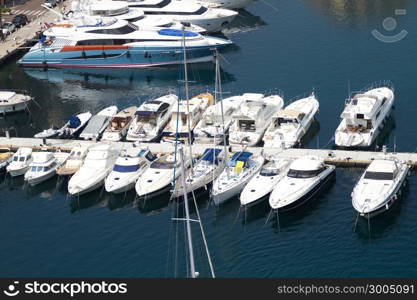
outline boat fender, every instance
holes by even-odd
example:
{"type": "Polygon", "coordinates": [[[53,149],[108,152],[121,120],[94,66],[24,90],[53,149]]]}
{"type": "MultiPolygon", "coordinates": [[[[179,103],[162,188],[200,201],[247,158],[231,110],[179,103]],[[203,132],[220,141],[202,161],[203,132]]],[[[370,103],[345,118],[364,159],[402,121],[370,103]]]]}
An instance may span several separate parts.
{"type": "Polygon", "coordinates": [[[385,206],[386,210],[388,210],[389,209],[389,205],[387,203],[385,206]]]}

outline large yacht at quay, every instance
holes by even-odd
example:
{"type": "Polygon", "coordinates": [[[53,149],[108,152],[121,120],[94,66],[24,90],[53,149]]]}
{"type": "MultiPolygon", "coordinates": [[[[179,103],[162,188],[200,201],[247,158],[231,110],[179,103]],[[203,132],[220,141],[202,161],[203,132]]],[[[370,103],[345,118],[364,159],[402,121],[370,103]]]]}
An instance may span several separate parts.
{"type": "Polygon", "coordinates": [[[344,110],[341,115],[342,120],[335,133],[335,142],[338,147],[370,147],[373,143],[380,132],[387,118],[388,118],[394,102],[394,94],[393,89],[386,87],[381,87],[379,88],[371,89],[364,93],[357,94],[352,98],[347,100],[344,110]]]}
{"type": "Polygon", "coordinates": [[[212,49],[230,45],[231,41],[215,37],[203,36],[194,32],[171,29],[141,30],[136,26],[126,21],[114,19],[104,19],[99,22],[95,19],[93,24],[85,19],[82,25],[68,24],[58,24],[54,25],[44,32],[40,41],[35,45],[18,61],[19,65],[27,67],[48,67],[57,68],[64,67],[139,68],[155,66],[182,64],[184,44],[187,52],[188,63],[204,62],[212,60],[212,49]]]}

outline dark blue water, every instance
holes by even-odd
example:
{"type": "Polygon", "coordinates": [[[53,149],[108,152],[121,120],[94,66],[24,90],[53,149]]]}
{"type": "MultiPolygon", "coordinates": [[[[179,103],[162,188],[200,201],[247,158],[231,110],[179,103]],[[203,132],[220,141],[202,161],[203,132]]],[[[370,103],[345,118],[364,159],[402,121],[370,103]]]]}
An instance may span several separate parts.
{"type": "MultiPolygon", "coordinates": [[[[396,91],[396,108],[389,127],[379,142],[392,148],[395,139],[398,151],[415,151],[417,147],[415,119],[417,87],[416,81],[417,5],[416,1],[374,0],[353,0],[339,1],[323,0],[269,1],[277,10],[259,1],[247,9],[235,27],[228,31],[237,46],[222,55],[223,89],[229,93],[283,91],[286,100],[314,88],[320,100],[320,111],[315,128],[306,144],[311,147],[332,147],[328,143],[337,127],[350,82],[351,90],[358,90],[372,82],[387,79],[393,81],[396,91]],[[370,34],[373,29],[391,35],[407,29],[407,38],[390,45],[377,40],[370,34]],[[382,23],[386,17],[394,17],[398,21],[397,28],[391,32],[384,30],[382,23]],[[407,9],[407,15],[395,16],[394,9],[407,9]]],[[[168,203],[168,199],[163,197],[145,202],[133,203],[133,193],[125,198],[96,193],[77,199],[67,199],[65,189],[53,179],[35,188],[24,187],[23,180],[0,179],[0,276],[121,276],[144,277],[186,276],[184,232],[184,224],[170,222],[172,216],[183,211],[183,207],[168,203]]],[[[350,193],[362,171],[358,170],[337,170],[336,181],[314,202],[296,211],[280,216],[279,229],[275,218],[264,226],[268,211],[267,204],[248,211],[245,222],[243,216],[235,222],[239,205],[237,199],[217,209],[207,205],[207,197],[199,197],[198,202],[217,276],[221,277],[412,276],[417,276],[417,177],[411,176],[403,197],[389,212],[371,220],[369,234],[367,221],[359,220],[355,233],[353,228],[356,216],[351,205],[350,193]]],[[[78,71],[23,71],[12,62],[0,68],[0,88],[25,88],[35,96],[43,109],[32,107],[32,116],[16,115],[0,120],[0,128],[14,128],[18,136],[28,136],[53,124],[58,124],[72,113],[88,109],[97,111],[113,103],[123,107],[172,91],[178,91],[178,70],[92,72],[78,71]]],[[[191,66],[192,81],[191,88],[194,93],[213,89],[213,65],[191,66]]],[[[203,276],[209,276],[209,272],[197,226],[194,226],[197,268],[203,276]]]]}

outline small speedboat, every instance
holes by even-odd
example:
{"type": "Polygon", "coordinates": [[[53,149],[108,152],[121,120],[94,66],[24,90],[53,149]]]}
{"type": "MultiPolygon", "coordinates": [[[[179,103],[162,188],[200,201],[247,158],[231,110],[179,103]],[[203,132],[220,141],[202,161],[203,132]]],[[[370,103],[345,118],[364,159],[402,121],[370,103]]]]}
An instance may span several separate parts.
{"type": "Polygon", "coordinates": [[[70,176],[72,175],[80,169],[85,158],[88,150],[87,147],[74,147],[71,151],[68,157],[64,163],[58,168],[56,172],[58,176],[70,176]]]}
{"type": "Polygon", "coordinates": [[[18,93],[11,91],[0,91],[0,114],[3,114],[15,112],[26,110],[27,107],[30,102],[30,101],[34,99],[30,96],[25,93],[27,92],[18,93]]]}
{"type": "Polygon", "coordinates": [[[103,134],[102,139],[104,141],[119,141],[123,139],[126,135],[130,125],[132,121],[137,108],[136,106],[131,106],[119,112],[110,120],[109,124],[103,134]]]}
{"type": "Polygon", "coordinates": [[[212,197],[215,204],[219,205],[233,197],[241,193],[245,186],[249,181],[261,168],[265,160],[262,155],[256,156],[249,152],[236,152],[229,161],[227,166],[213,184],[212,193],[212,197]]]}
{"type": "Polygon", "coordinates": [[[345,107],[341,115],[341,122],[335,133],[335,142],[338,147],[370,147],[373,143],[383,127],[386,120],[388,118],[394,103],[394,92],[391,88],[385,87],[379,87],[381,88],[372,89],[354,96],[353,98],[346,100],[345,107]]]}
{"type": "Polygon", "coordinates": [[[56,152],[57,153],[47,152],[34,152],[33,155],[33,160],[24,176],[24,180],[28,182],[32,186],[39,184],[55,176],[56,174],[56,170],[65,160],[68,157],[68,153],[56,152]]]}
{"type": "Polygon", "coordinates": [[[86,113],[82,113],[72,116],[64,126],[58,130],[58,136],[61,138],[72,138],[74,137],[81,132],[81,131],[86,125],[92,116],[93,115],[89,112],[84,112],[86,113]]]}
{"type": "Polygon", "coordinates": [[[280,180],[275,187],[272,192],[269,199],[269,204],[273,210],[286,211],[296,208],[313,198],[325,185],[335,173],[335,167],[333,166],[324,164],[323,159],[313,156],[305,156],[292,162],[285,177],[280,180]]]}
{"type": "Polygon", "coordinates": [[[98,113],[92,117],[80,135],[80,138],[86,140],[98,140],[108,125],[111,119],[117,112],[117,106],[109,106],[98,113]]]}
{"type": "MultiPolygon", "coordinates": [[[[203,189],[208,190],[212,183],[220,174],[223,170],[225,166],[225,162],[221,154],[222,150],[215,148],[209,148],[204,151],[203,155],[200,160],[196,163],[192,169],[188,170],[186,178],[186,189],[187,193],[197,192],[203,189]]],[[[173,192],[175,197],[184,196],[184,189],[182,185],[182,182],[179,178],[176,183],[176,187],[173,192]]]]}
{"type": "Polygon", "coordinates": [[[285,149],[300,145],[302,138],[307,132],[314,120],[315,115],[319,108],[319,104],[313,92],[309,97],[301,99],[291,103],[284,109],[277,112],[273,118],[271,123],[268,128],[263,139],[265,148],[278,148],[285,149]]]}
{"type": "Polygon", "coordinates": [[[113,169],[107,177],[105,181],[105,188],[107,192],[118,194],[121,193],[126,192],[134,188],[136,182],[141,175],[146,171],[149,166],[156,158],[149,150],[143,150],[135,148],[132,148],[127,151],[122,153],[117,159],[113,168],[113,169]]]}
{"type": "Polygon", "coordinates": [[[252,178],[244,188],[240,196],[241,206],[247,207],[252,206],[267,198],[270,194],[276,185],[286,174],[289,166],[292,161],[293,160],[284,158],[282,159],[275,159],[271,161],[264,165],[260,171],[252,178]]]}
{"type": "Polygon", "coordinates": [[[82,195],[97,189],[103,185],[106,177],[110,173],[118,155],[118,151],[114,149],[109,145],[103,145],[98,145],[90,148],[82,166],[71,178],[68,183],[68,191],[70,195],[82,195]]]}
{"type": "Polygon", "coordinates": [[[24,175],[28,170],[30,165],[31,164],[33,159],[32,154],[32,148],[25,148],[23,147],[18,149],[16,153],[14,154],[10,163],[7,167],[7,172],[13,177],[24,175]]]}
{"type": "Polygon", "coordinates": [[[171,117],[172,110],[179,99],[175,94],[170,94],[158,98],[154,100],[147,101],[140,106],[135,113],[134,118],[129,128],[126,139],[128,141],[151,142],[157,139],[161,136],[162,131],[169,121],[171,117]]]}
{"type": "Polygon", "coordinates": [[[59,133],[59,129],[58,128],[53,126],[54,127],[52,127],[48,129],[43,130],[43,131],[38,133],[33,136],[36,138],[52,138],[57,137],[59,133]]]}
{"type": "Polygon", "coordinates": [[[13,153],[14,152],[11,152],[10,148],[0,148],[0,172],[5,172],[7,167],[11,161],[11,160],[13,153]]]}
{"type": "MultiPolygon", "coordinates": [[[[139,197],[145,197],[149,198],[163,193],[167,191],[172,187],[173,181],[177,179],[181,174],[179,154],[167,154],[160,157],[151,163],[149,168],[142,174],[136,183],[135,188],[136,192],[139,197]]],[[[185,156],[184,167],[188,168],[190,164],[190,156],[186,154],[185,156]]]]}
{"type": "Polygon", "coordinates": [[[387,158],[383,159],[374,159],[362,175],[355,187],[352,193],[352,205],[359,214],[367,218],[371,217],[388,210],[391,206],[397,200],[410,168],[407,164],[394,158],[387,158]]]}

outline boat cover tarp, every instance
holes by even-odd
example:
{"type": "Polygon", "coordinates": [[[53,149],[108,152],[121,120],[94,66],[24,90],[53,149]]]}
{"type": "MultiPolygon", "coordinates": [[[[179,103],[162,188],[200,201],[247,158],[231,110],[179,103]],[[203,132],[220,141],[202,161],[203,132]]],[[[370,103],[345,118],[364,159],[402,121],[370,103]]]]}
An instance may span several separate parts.
{"type": "Polygon", "coordinates": [[[209,148],[205,150],[203,156],[202,155],[202,160],[210,162],[215,162],[217,165],[217,158],[219,154],[222,150],[221,149],[209,148]]]}
{"type": "Polygon", "coordinates": [[[147,116],[157,113],[154,111],[137,111],[136,110],[135,115],[142,116],[147,116]]]}
{"type": "Polygon", "coordinates": [[[99,132],[102,131],[103,127],[107,126],[108,120],[109,122],[110,117],[101,115],[96,115],[92,117],[90,121],[85,128],[80,136],[89,135],[101,133],[99,132]]]}
{"type": "Polygon", "coordinates": [[[239,161],[244,163],[245,165],[249,159],[253,154],[254,153],[248,152],[236,152],[232,157],[229,162],[229,166],[231,167],[235,167],[237,162],[239,161]]]}
{"type": "Polygon", "coordinates": [[[67,127],[72,128],[76,128],[80,126],[81,124],[81,123],[80,119],[76,116],[72,116],[69,120],[69,126],[67,127]]]}
{"type": "Polygon", "coordinates": [[[194,32],[188,31],[184,31],[176,29],[162,29],[157,32],[161,35],[172,36],[183,36],[183,33],[185,37],[193,37],[198,36],[198,34],[194,32]]]}

